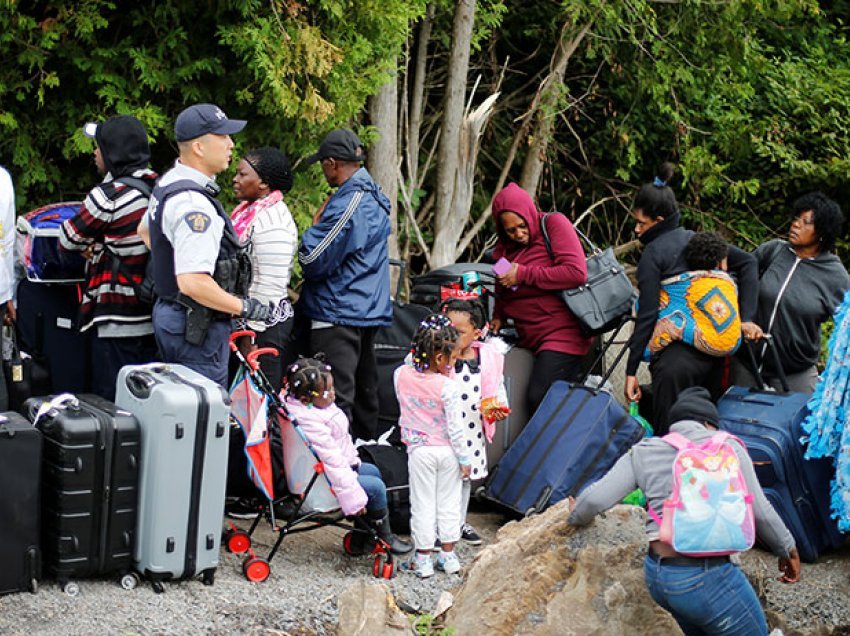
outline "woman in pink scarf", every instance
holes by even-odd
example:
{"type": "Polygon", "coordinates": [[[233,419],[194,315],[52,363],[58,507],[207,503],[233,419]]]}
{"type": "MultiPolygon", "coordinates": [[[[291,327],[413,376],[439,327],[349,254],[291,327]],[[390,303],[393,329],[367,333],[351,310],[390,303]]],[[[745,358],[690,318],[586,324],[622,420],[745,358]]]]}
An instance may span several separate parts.
{"type": "Polygon", "coordinates": [[[538,210],[530,195],[516,184],[511,183],[497,194],[493,202],[492,211],[499,239],[494,251],[494,260],[505,258],[512,263],[510,270],[497,278],[494,318],[490,325],[495,334],[506,319],[512,318],[519,334],[519,346],[533,350],[535,359],[527,394],[528,413],[534,413],[552,382],[559,379],[574,381],[581,376],[581,360],[590,348],[591,340],[582,335],[579,324],[559,295],[559,291],[576,287],[586,282],[587,274],[585,254],[571,222],[563,215],[553,214],[546,220],[554,258],[550,256],[545,244],[541,228],[542,213],[538,210]]]}
{"type": "MultiPolygon", "coordinates": [[[[282,354],[292,327],[292,310],[288,297],[288,286],[298,239],[296,225],[282,196],[292,187],[292,175],[288,159],[282,152],[273,148],[265,147],[249,151],[240,162],[233,180],[234,193],[241,202],[232,213],[233,226],[242,241],[249,242],[253,271],[249,294],[265,303],[273,303],[277,309],[274,315],[276,321],[269,325],[250,322],[246,327],[257,333],[256,343],[257,347],[274,347],[282,354]]],[[[281,389],[283,371],[281,354],[277,357],[267,356],[261,357],[261,367],[277,392],[281,389]]],[[[239,343],[243,351],[251,347],[250,342],[239,343]]]]}

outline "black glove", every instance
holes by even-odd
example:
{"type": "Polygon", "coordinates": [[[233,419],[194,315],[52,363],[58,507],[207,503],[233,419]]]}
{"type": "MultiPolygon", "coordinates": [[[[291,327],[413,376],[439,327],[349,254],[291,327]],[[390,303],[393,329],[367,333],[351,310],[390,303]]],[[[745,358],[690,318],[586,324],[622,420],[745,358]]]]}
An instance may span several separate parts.
{"type": "Polygon", "coordinates": [[[247,297],[242,300],[242,309],[239,317],[247,320],[257,322],[266,322],[274,308],[271,303],[266,304],[255,298],[247,297]]]}

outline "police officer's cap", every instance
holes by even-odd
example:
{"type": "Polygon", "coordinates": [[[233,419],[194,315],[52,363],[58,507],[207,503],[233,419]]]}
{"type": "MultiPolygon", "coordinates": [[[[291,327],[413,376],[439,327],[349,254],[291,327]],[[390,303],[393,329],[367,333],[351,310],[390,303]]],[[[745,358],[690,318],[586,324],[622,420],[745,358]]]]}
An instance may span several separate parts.
{"type": "Polygon", "coordinates": [[[318,152],[307,158],[307,163],[311,164],[321,160],[332,158],[342,161],[347,161],[360,162],[365,161],[366,157],[365,151],[361,141],[354,132],[348,129],[336,129],[327,134],[321,143],[318,152]]]}
{"type": "Polygon", "coordinates": [[[175,137],[178,142],[192,140],[207,134],[228,135],[240,132],[245,126],[247,122],[243,120],[228,119],[224,112],[215,104],[196,104],[185,109],[179,114],[175,123],[175,137]]]}

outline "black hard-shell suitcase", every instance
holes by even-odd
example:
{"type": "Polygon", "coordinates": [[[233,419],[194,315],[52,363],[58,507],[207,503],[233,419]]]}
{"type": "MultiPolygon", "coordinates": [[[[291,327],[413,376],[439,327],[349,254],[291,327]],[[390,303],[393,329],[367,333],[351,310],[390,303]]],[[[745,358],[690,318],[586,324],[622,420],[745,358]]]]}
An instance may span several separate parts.
{"type": "Polygon", "coordinates": [[[79,589],[74,579],[110,574],[120,575],[123,588],[134,588],[137,580],[131,572],[137,509],[140,450],[140,432],[136,417],[96,395],[66,396],[55,399],[33,398],[24,403],[27,414],[44,436],[42,480],[42,546],[46,573],[56,578],[65,592],[74,595],[79,589]]]}
{"type": "Polygon", "coordinates": [[[64,284],[42,283],[22,280],[17,289],[17,313],[18,343],[21,350],[32,356],[34,363],[49,368],[50,378],[50,393],[85,393],[91,389],[90,359],[87,333],[80,333],[77,326],[81,289],[77,284],[64,284]]]}
{"type": "Polygon", "coordinates": [[[0,413],[0,508],[0,594],[28,590],[36,593],[41,574],[40,531],[40,499],[42,436],[26,419],[14,412],[0,413]]]}
{"type": "Polygon", "coordinates": [[[358,447],[358,453],[362,461],[373,464],[380,470],[382,478],[386,486],[391,527],[395,533],[410,534],[410,502],[409,479],[406,448],[400,445],[366,444],[358,447]]]}
{"type": "Polygon", "coordinates": [[[757,370],[755,375],[762,389],[752,389],[734,386],[729,388],[717,404],[722,429],[738,437],[745,445],[753,463],[757,477],[768,499],[794,537],[801,559],[806,562],[814,562],[823,551],[841,546],[846,537],[839,532],[836,521],[830,517],[830,484],[835,472],[831,458],[804,459],[805,448],[800,441],[805,434],[801,425],[808,413],[807,403],[811,395],[803,393],[790,393],[775,349],[771,346],[774,357],[774,368],[778,368],[784,392],[767,391],[757,370]]]}
{"type": "MultiPolygon", "coordinates": [[[[569,496],[578,495],[583,489],[603,476],[628,449],[643,438],[644,428],[606,391],[556,380],[551,386],[540,405],[525,428],[502,458],[487,480],[485,496],[505,507],[523,515],[538,513],[569,496]]],[[[625,353],[624,348],[603,378],[603,384],[625,353]]],[[[619,328],[609,339],[594,367],[617,336],[619,328]]]]}

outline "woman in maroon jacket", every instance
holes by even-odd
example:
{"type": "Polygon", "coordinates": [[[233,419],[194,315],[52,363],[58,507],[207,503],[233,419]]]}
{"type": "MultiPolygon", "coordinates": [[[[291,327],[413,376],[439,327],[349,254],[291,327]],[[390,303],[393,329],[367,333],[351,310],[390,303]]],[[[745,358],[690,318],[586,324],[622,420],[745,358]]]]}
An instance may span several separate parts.
{"type": "Polygon", "coordinates": [[[541,229],[542,215],[527,192],[512,182],[496,195],[492,208],[499,239],[493,255],[496,260],[503,257],[512,263],[510,270],[497,278],[493,331],[497,333],[505,319],[512,318],[519,334],[519,345],[534,351],[535,360],[528,387],[527,400],[529,412],[535,412],[552,382],[560,379],[574,381],[581,376],[581,360],[590,347],[592,341],[582,335],[578,321],[565,305],[558,291],[576,287],[586,282],[587,274],[585,255],[572,223],[564,215],[554,214],[546,219],[554,259],[548,252],[541,229]]]}

